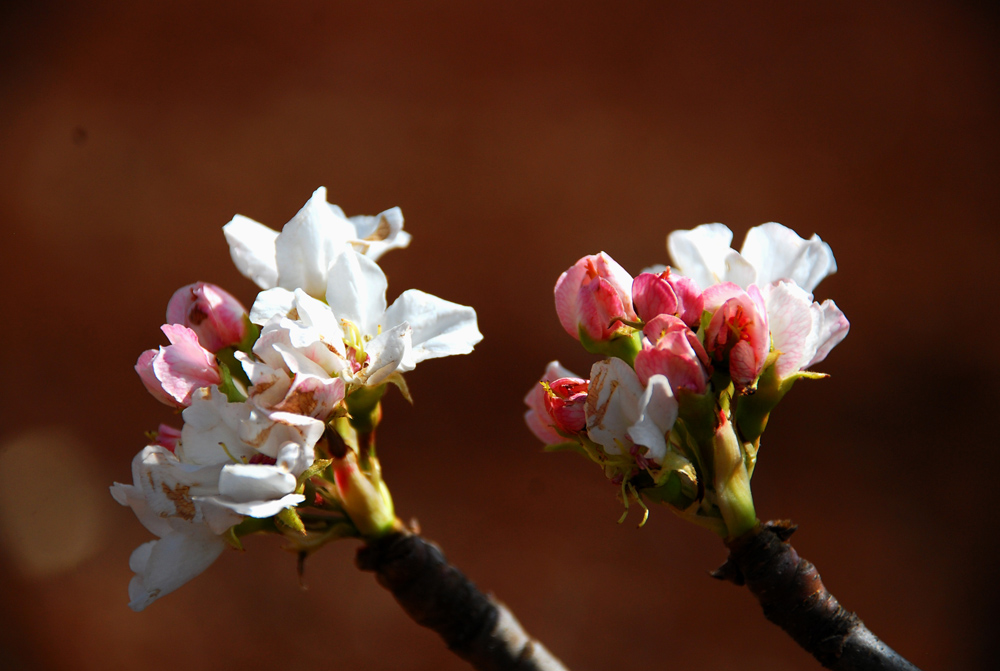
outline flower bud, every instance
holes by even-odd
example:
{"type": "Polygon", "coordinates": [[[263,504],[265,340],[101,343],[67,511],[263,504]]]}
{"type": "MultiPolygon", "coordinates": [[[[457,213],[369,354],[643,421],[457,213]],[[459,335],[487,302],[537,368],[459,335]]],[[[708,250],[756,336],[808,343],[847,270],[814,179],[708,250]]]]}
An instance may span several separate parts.
{"type": "Polygon", "coordinates": [[[646,386],[653,375],[660,374],[665,376],[673,390],[686,389],[697,394],[704,394],[708,386],[711,367],[707,353],[695,334],[680,318],[662,314],[646,323],[643,332],[647,339],[644,343],[642,351],[637,354],[635,361],[635,370],[642,384],[646,386]]]}
{"type": "Polygon", "coordinates": [[[220,369],[213,354],[201,346],[194,331],[184,326],[175,324],[165,324],[160,328],[172,343],[168,346],[143,352],[137,362],[135,368],[147,390],[158,400],[165,404],[177,407],[191,406],[192,396],[197,389],[220,384],[222,380],[220,369]]]}
{"type": "Polygon", "coordinates": [[[152,444],[161,446],[167,449],[172,453],[174,453],[180,441],[182,433],[180,429],[161,423],[153,439],[152,444]]]}
{"type": "Polygon", "coordinates": [[[711,287],[704,292],[706,310],[714,313],[705,333],[705,349],[714,361],[725,362],[728,366],[729,374],[737,388],[750,387],[760,375],[770,348],[770,336],[764,299],[756,285],[750,285],[746,291],[732,283],[722,283],[711,287]]]}
{"type": "Polygon", "coordinates": [[[377,538],[389,532],[395,523],[394,508],[388,490],[378,476],[375,483],[360,470],[355,452],[348,449],[343,458],[334,458],[332,465],[337,491],[345,511],[364,538],[377,538]]]}
{"type": "Polygon", "coordinates": [[[616,320],[623,319],[634,321],[636,316],[632,306],[631,289],[633,281],[630,275],[617,263],[602,251],[598,254],[584,257],[561,275],[554,289],[556,311],[565,330],[573,337],[579,340],[582,332],[593,341],[608,341],[621,325],[616,320]]]}
{"type": "Polygon", "coordinates": [[[668,268],[661,273],[641,273],[634,281],[632,287],[632,298],[637,316],[642,320],[647,322],[662,314],[677,316],[687,325],[694,327],[699,324],[704,304],[702,293],[695,282],[690,278],[674,274],[668,268]]]}
{"type": "Polygon", "coordinates": [[[544,398],[545,408],[551,419],[557,427],[568,433],[576,433],[583,430],[586,424],[585,406],[588,393],[589,381],[579,378],[563,377],[545,385],[546,394],[544,398]]]}
{"type": "Polygon", "coordinates": [[[735,538],[752,529],[757,522],[750,486],[750,480],[741,447],[731,422],[724,412],[719,411],[718,422],[712,443],[713,447],[713,464],[714,476],[713,483],[720,512],[726,524],[728,538],[735,538]]]}
{"type": "Polygon", "coordinates": [[[227,347],[239,344],[246,337],[248,325],[246,309],[237,299],[221,288],[213,284],[202,282],[198,282],[183,287],[175,292],[168,303],[166,315],[166,323],[183,325],[194,331],[201,346],[213,353],[227,347]]]}
{"type": "Polygon", "coordinates": [[[525,397],[524,402],[528,408],[524,415],[526,423],[534,435],[546,445],[563,443],[566,439],[557,432],[558,425],[548,410],[546,398],[549,394],[548,390],[553,382],[560,379],[570,379],[579,380],[574,374],[562,366],[556,361],[552,361],[548,365],[540,381],[534,384],[525,397]]]}

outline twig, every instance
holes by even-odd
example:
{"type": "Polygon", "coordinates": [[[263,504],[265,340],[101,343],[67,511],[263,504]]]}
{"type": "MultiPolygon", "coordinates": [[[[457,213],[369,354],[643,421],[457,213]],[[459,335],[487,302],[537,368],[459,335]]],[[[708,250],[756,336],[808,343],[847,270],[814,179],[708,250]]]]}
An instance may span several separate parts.
{"type": "Polygon", "coordinates": [[[399,530],[358,549],[356,564],[361,570],[374,572],[379,583],[393,594],[397,601],[414,621],[437,632],[452,651],[482,671],[566,671],[565,667],[540,643],[528,635],[506,606],[483,593],[457,569],[448,563],[438,547],[415,533],[399,530]]]}
{"type": "Polygon", "coordinates": [[[779,626],[825,667],[837,671],[919,671],[916,667],[878,639],[864,624],[856,614],[846,611],[826,588],[814,566],[800,556],[787,541],[797,527],[787,520],[767,522],[728,544],[731,553],[726,563],[711,575],[716,578],[747,586],[761,604],[766,618],[779,626]]]}

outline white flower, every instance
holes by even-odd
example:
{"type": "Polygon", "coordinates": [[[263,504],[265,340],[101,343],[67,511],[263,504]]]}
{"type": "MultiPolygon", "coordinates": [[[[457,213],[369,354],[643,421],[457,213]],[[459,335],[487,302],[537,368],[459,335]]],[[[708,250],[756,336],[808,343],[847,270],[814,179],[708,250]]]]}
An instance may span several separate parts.
{"type": "Polygon", "coordinates": [[[647,448],[646,457],[661,465],[667,455],[666,435],[673,426],[678,414],[678,404],[664,375],[652,375],[645,390],[633,369],[620,359],[613,357],[593,364],[586,407],[587,429],[590,439],[602,446],[607,454],[614,455],[628,453],[634,444],[647,448]]]}
{"type": "Polygon", "coordinates": [[[483,338],[478,329],[474,310],[413,289],[405,291],[388,308],[386,298],[387,280],[380,267],[370,259],[345,247],[331,262],[328,271],[327,304],[313,298],[306,291],[275,288],[260,293],[250,312],[251,321],[263,326],[260,339],[253,352],[264,361],[273,360],[276,352],[287,363],[313,370],[312,363],[332,376],[339,376],[348,383],[379,385],[394,373],[411,371],[421,360],[467,353],[483,338]]]}
{"type": "Polygon", "coordinates": [[[216,489],[199,492],[198,500],[209,501],[243,515],[261,518],[269,517],[304,500],[304,496],[295,492],[297,477],[315,461],[314,446],[324,432],[324,422],[303,415],[262,408],[253,402],[230,403],[216,387],[212,387],[196,399],[183,413],[184,423],[177,455],[185,464],[219,466],[219,474],[216,489]]]}
{"type": "Polygon", "coordinates": [[[668,250],[678,272],[694,280],[702,290],[722,282],[732,282],[745,289],[752,283],[760,287],[779,280],[791,280],[808,292],[812,292],[821,280],[838,270],[831,248],[816,235],[807,241],[787,227],[771,222],[749,229],[740,253],[730,248],[733,233],[723,224],[705,224],[688,231],[672,231],[668,237],[668,250]]]}
{"type": "Polygon", "coordinates": [[[407,247],[412,236],[402,230],[403,218],[399,208],[389,209],[376,216],[358,216],[347,218],[341,208],[326,201],[326,188],[320,187],[298,213],[285,225],[280,233],[242,215],[237,215],[223,228],[235,266],[263,289],[279,287],[291,290],[301,288],[311,295],[322,298],[327,289],[327,272],[334,259],[347,244],[374,261],[390,249],[407,247]]]}
{"type": "Polygon", "coordinates": [[[850,326],[847,319],[832,300],[827,300],[820,304],[814,301],[812,295],[790,280],[767,284],[762,292],[766,306],[773,348],[782,353],[775,364],[775,371],[779,378],[784,378],[825,359],[831,349],[846,337],[850,326]]]}
{"type": "Polygon", "coordinates": [[[220,555],[226,545],[220,534],[243,518],[230,510],[199,499],[197,493],[216,492],[221,467],[217,466],[200,467],[183,465],[170,451],[159,445],[145,447],[132,461],[133,485],[116,483],[110,488],[112,496],[121,504],[131,507],[141,523],[160,539],[144,543],[135,550],[130,559],[130,566],[135,574],[129,585],[130,608],[140,612],[154,600],[176,589],[202,572],[220,555]]]}

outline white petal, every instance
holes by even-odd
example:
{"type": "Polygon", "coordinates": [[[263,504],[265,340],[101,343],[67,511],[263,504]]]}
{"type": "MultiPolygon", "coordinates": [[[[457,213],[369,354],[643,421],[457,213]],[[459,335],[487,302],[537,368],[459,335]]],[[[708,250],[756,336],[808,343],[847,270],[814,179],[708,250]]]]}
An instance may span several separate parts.
{"type": "Polygon", "coordinates": [[[403,216],[400,208],[394,207],[375,216],[362,215],[350,217],[351,223],[355,226],[357,239],[352,243],[356,249],[375,262],[387,251],[396,248],[404,248],[409,245],[411,238],[410,234],[402,230],[403,224],[403,216]]]}
{"type": "Polygon", "coordinates": [[[159,540],[147,543],[136,549],[130,560],[130,565],[136,573],[129,585],[130,608],[137,612],[142,610],[155,600],[175,590],[204,571],[221,553],[225,547],[225,541],[203,525],[192,525],[188,533],[174,532],[159,540]]]}
{"type": "Polygon", "coordinates": [[[471,352],[474,346],[481,341],[483,336],[478,330],[476,314],[473,308],[450,302],[418,290],[412,289],[402,293],[386,311],[383,322],[384,326],[407,322],[412,329],[413,364],[428,359],[471,352]]]}
{"type": "Polygon", "coordinates": [[[366,385],[373,386],[380,384],[390,375],[398,369],[402,372],[412,370],[414,364],[412,355],[411,330],[408,324],[404,322],[382,333],[371,340],[365,347],[365,351],[369,358],[364,373],[366,385]]]}
{"type": "Polygon", "coordinates": [[[189,407],[183,411],[184,425],[182,429],[181,443],[176,450],[178,456],[183,462],[200,465],[223,464],[237,460],[245,460],[253,456],[254,451],[240,440],[239,431],[242,422],[250,416],[250,407],[244,403],[230,403],[217,387],[212,387],[207,396],[196,396],[189,407]]]}
{"type": "Polygon", "coordinates": [[[353,323],[360,329],[362,334],[372,335],[376,334],[387,304],[385,295],[387,287],[387,279],[378,264],[348,247],[334,259],[329,269],[326,299],[334,315],[341,320],[345,319],[353,323]]]}
{"type": "Polygon", "coordinates": [[[283,228],[275,243],[276,260],[278,271],[278,285],[288,289],[300,288],[312,296],[323,298],[327,288],[327,271],[332,261],[345,247],[354,234],[354,226],[332,209],[326,201],[326,189],[320,186],[305,205],[283,228]]]}
{"type": "Polygon", "coordinates": [[[647,456],[662,465],[667,449],[665,435],[673,426],[678,416],[678,403],[673,394],[667,378],[658,374],[650,377],[649,382],[639,401],[638,409],[640,414],[639,420],[627,430],[627,435],[634,443],[648,448],[647,456]]]}
{"type": "Polygon", "coordinates": [[[608,454],[621,454],[623,449],[628,447],[627,430],[639,421],[639,403],[644,390],[632,368],[618,358],[611,358],[595,363],[592,368],[588,396],[585,407],[588,435],[595,442],[603,446],[608,454]]]}
{"type": "Polygon", "coordinates": [[[237,502],[217,497],[210,502],[224,507],[238,514],[258,518],[265,518],[274,516],[286,508],[293,507],[306,500],[303,494],[289,494],[279,499],[253,501],[247,502],[237,502]]]}
{"type": "Polygon", "coordinates": [[[296,485],[296,478],[286,470],[275,465],[257,464],[231,464],[223,468],[219,481],[219,495],[235,503],[242,503],[274,500],[294,492],[296,485]]]}
{"type": "Polygon", "coordinates": [[[812,292],[821,280],[838,269],[830,246],[814,234],[808,242],[792,230],[778,223],[770,222],[749,230],[740,253],[757,269],[757,283],[761,285],[784,279],[792,280],[807,292],[812,292]]]}
{"type": "Polygon", "coordinates": [[[723,224],[716,223],[701,225],[691,230],[672,231],[668,237],[668,251],[678,272],[694,280],[702,290],[721,282],[733,282],[744,289],[756,280],[756,272],[751,264],[738,253],[730,247],[732,232],[723,224]]]}
{"type": "Polygon", "coordinates": [[[266,226],[241,215],[237,215],[222,228],[230,249],[231,257],[238,270],[245,276],[252,280],[262,289],[269,289],[277,285],[278,271],[276,259],[275,242],[279,234],[266,226]]]}
{"type": "Polygon", "coordinates": [[[781,379],[802,369],[815,353],[816,343],[812,295],[793,282],[786,281],[767,285],[764,290],[766,306],[773,347],[782,353],[776,364],[776,372],[781,379]]]}
{"type": "Polygon", "coordinates": [[[826,300],[819,308],[819,317],[815,326],[816,346],[815,355],[805,364],[806,368],[825,359],[829,352],[846,337],[850,326],[848,320],[832,300],[826,300]]]}
{"type": "Polygon", "coordinates": [[[251,322],[258,325],[263,325],[275,317],[287,317],[294,305],[295,294],[287,289],[279,287],[260,292],[253,303],[249,315],[251,322]]]}

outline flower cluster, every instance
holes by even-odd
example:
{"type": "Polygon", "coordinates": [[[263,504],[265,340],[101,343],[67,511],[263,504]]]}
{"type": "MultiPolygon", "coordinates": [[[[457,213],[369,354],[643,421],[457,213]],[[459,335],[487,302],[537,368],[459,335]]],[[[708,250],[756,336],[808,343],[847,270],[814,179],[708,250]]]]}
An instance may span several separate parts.
{"type": "Polygon", "coordinates": [[[380,399],[390,383],[410,397],[402,375],[426,359],[470,352],[481,339],[474,310],[413,289],[404,292],[389,306],[386,300],[387,280],[376,260],[387,250],[407,246],[410,240],[398,207],[377,215],[347,218],[321,187],[280,233],[239,214],[223,228],[236,267],[262,289],[249,311],[222,288],[201,282],[181,288],[170,298],[162,330],[171,344],[145,351],[135,365],[144,386],[158,400],[181,411],[182,428],[162,424],[132,462],[133,485],[115,483],[110,490],[117,502],[131,507],[141,522],[159,538],[141,545],[131,556],[130,606],[137,611],[203,572],[229,544],[240,548],[240,537],[260,530],[285,534],[300,552],[310,552],[331,539],[348,536],[377,537],[395,525],[393,506],[374,451],[374,430],[381,417],[380,399]]]}
{"type": "Polygon", "coordinates": [[[720,223],[670,233],[667,246],[674,266],[650,268],[634,278],[605,253],[584,257],[561,275],[555,286],[555,307],[562,326],[590,352],[607,356],[592,366],[589,381],[570,372],[554,361],[525,398],[527,425],[549,450],[574,449],[599,464],[620,490],[626,510],[631,500],[645,507],[644,499],[668,504],[684,516],[727,537],[736,537],[757,523],[749,485],[762,433],[772,410],[799,377],[824,377],[806,370],[823,359],[847,335],[849,323],[833,301],[815,302],[811,293],[822,279],[837,270],[832,251],[817,235],[807,241],[779,223],[768,223],[750,230],[739,253],[730,247],[733,232],[720,223]]]}

